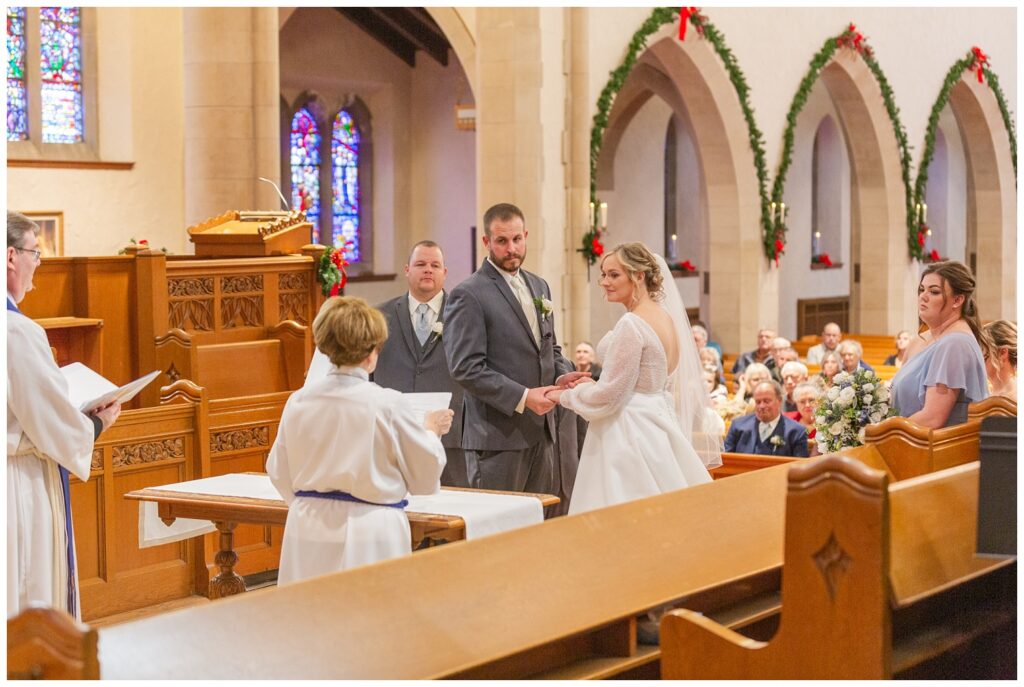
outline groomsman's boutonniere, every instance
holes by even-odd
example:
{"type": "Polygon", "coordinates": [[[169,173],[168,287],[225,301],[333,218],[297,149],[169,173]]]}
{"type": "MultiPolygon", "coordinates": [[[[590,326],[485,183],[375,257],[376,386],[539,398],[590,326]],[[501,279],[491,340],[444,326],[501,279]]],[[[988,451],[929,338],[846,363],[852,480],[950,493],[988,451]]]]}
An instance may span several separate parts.
{"type": "Polygon", "coordinates": [[[553,310],[553,303],[547,297],[539,296],[532,299],[535,305],[544,319],[550,316],[553,310]]]}
{"type": "Polygon", "coordinates": [[[431,327],[432,332],[436,334],[440,338],[443,332],[443,322],[437,320],[431,327]]]}

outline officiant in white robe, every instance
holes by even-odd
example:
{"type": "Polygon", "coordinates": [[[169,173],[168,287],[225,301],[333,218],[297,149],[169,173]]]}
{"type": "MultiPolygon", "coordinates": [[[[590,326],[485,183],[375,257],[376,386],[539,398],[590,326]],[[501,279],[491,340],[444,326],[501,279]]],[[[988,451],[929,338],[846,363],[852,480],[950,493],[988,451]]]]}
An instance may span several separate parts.
{"type": "Polygon", "coordinates": [[[7,290],[7,611],[10,618],[31,606],[47,606],[62,609],[79,619],[80,613],[69,495],[69,473],[86,482],[89,476],[94,441],[101,431],[115,421],[121,409],[117,403],[87,417],[69,401],[67,383],[55,364],[44,329],[16,308],[32,285],[32,277],[39,262],[38,227],[22,215],[8,211],[7,290]]]}
{"type": "Polygon", "coordinates": [[[369,381],[380,347],[388,336],[383,316],[361,299],[335,297],[325,303],[313,324],[317,348],[333,362],[325,378],[309,382],[289,398],[266,466],[270,479],[289,507],[282,548],[278,580],[280,585],[411,553],[411,533],[403,503],[407,494],[432,494],[438,490],[446,456],[440,438],[451,426],[452,410],[431,411],[423,423],[397,391],[385,389],[369,381]]]}

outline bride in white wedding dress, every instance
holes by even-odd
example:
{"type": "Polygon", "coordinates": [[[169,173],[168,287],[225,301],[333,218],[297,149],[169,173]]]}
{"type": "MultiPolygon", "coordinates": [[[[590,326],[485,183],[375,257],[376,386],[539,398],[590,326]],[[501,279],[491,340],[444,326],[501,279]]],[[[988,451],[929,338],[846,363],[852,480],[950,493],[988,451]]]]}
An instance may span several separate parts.
{"type": "Polygon", "coordinates": [[[550,391],[547,396],[586,419],[589,425],[570,502],[570,515],[712,481],[708,469],[721,464],[719,437],[707,412],[710,404],[700,376],[700,363],[681,299],[673,283],[665,290],[663,280],[671,275],[663,259],[651,253],[642,243],[634,242],[618,246],[602,258],[600,283],[609,301],[622,304],[627,311],[596,348],[604,367],[599,381],[581,380],[571,389],[550,391]]]}

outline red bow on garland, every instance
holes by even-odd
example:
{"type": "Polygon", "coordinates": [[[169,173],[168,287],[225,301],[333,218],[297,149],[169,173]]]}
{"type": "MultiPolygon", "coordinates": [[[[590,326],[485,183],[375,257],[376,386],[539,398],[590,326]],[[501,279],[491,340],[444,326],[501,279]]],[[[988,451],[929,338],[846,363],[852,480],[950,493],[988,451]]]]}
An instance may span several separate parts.
{"type": "Polygon", "coordinates": [[[779,257],[784,251],[785,245],[781,239],[776,239],[774,243],[774,257],[776,268],[779,264],[779,257]]]}
{"type": "Polygon", "coordinates": [[[972,69],[976,70],[978,81],[980,83],[984,83],[983,69],[989,65],[989,58],[979,47],[975,46],[971,49],[974,55],[974,61],[971,68],[972,69]]]}
{"type": "Polygon", "coordinates": [[[352,241],[347,241],[343,249],[336,249],[331,253],[330,258],[331,262],[336,266],[340,274],[339,280],[331,287],[330,296],[337,296],[347,283],[347,273],[345,269],[350,263],[344,257],[343,253],[344,249],[352,245],[352,241]]]}
{"type": "Polygon", "coordinates": [[[861,54],[871,55],[872,51],[870,47],[866,45],[866,37],[858,31],[855,24],[850,23],[845,31],[838,37],[835,40],[837,47],[849,47],[861,54]]]}
{"type": "Polygon", "coordinates": [[[680,19],[679,40],[684,42],[686,34],[690,16],[698,11],[696,7],[682,7],[680,10],[680,19]]]}
{"type": "Polygon", "coordinates": [[[594,254],[599,257],[603,255],[604,247],[598,238],[596,237],[592,239],[591,247],[594,254]]]}
{"type": "Polygon", "coordinates": [[[929,257],[932,262],[937,262],[943,259],[935,248],[930,252],[929,257]]]}

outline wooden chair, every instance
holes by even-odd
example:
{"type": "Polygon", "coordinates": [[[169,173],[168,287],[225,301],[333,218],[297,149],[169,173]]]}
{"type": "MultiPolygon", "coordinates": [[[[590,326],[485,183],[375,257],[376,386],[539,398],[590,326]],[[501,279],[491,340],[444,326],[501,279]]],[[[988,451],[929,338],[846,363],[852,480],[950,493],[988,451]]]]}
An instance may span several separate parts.
{"type": "Polygon", "coordinates": [[[667,613],[661,623],[662,677],[666,679],[890,679],[895,676],[918,678],[1008,678],[1016,675],[1016,557],[977,558],[974,553],[978,484],[978,464],[964,465],[891,486],[886,475],[843,456],[835,455],[789,469],[781,618],[777,634],[768,642],[748,638],[688,609],[667,613]]]}
{"type": "Polygon", "coordinates": [[[1009,416],[1016,417],[1017,413],[1017,406],[1016,402],[1006,397],[1000,396],[991,396],[986,399],[977,403],[973,403],[968,406],[968,420],[979,420],[986,417],[997,416],[1009,416]]]}
{"type": "Polygon", "coordinates": [[[7,679],[12,680],[37,679],[80,679],[97,680],[100,676],[97,655],[97,632],[77,622],[64,612],[49,608],[31,608],[8,620],[7,627],[7,679]]]}

